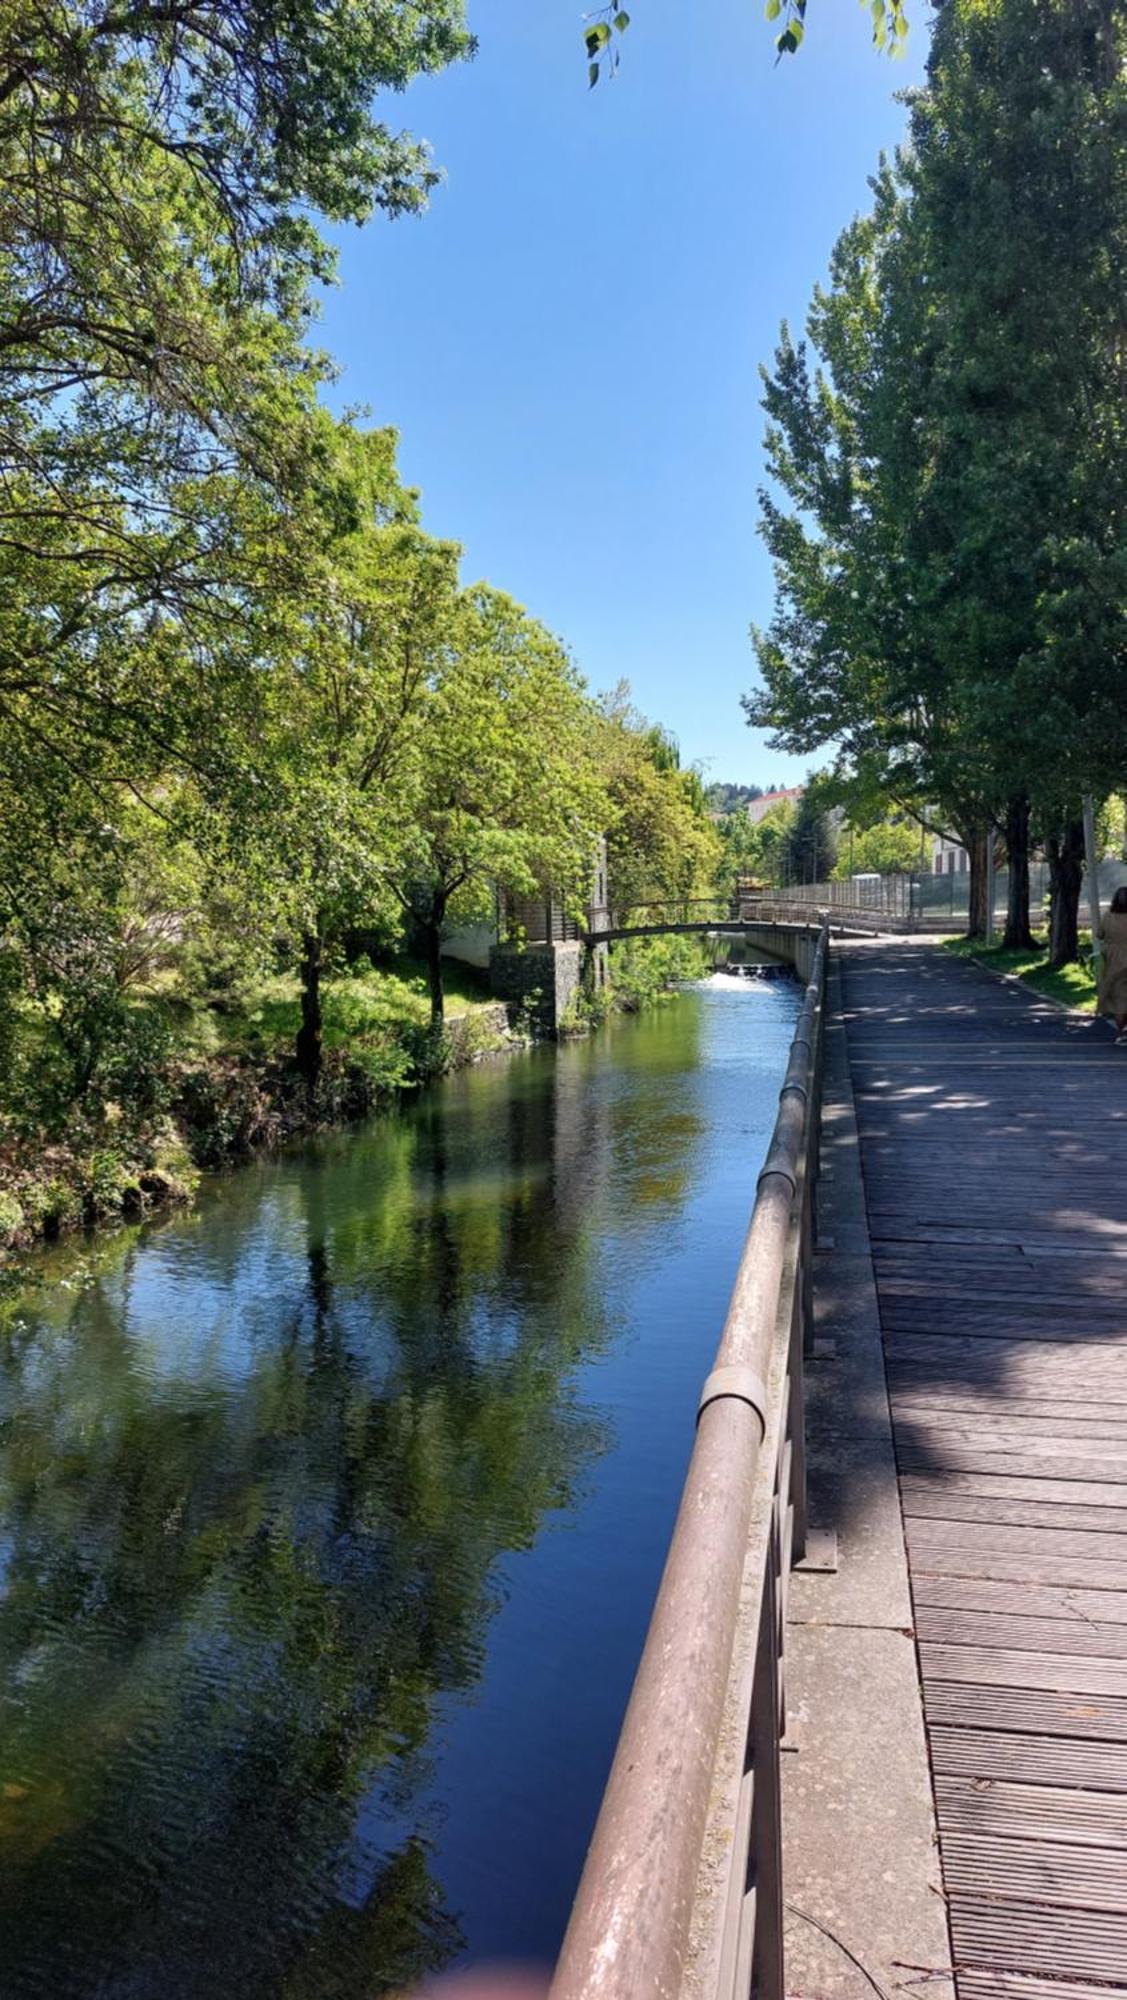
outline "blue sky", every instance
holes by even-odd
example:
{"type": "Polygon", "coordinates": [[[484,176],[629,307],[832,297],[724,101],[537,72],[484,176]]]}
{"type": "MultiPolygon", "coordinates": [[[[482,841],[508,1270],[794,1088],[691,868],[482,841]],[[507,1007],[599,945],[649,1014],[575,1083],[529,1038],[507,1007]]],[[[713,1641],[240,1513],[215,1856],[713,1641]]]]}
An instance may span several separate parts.
{"type": "Polygon", "coordinates": [[[738,697],[754,678],[747,626],[770,615],[771,573],[755,532],[755,494],[762,475],[758,361],[770,358],[781,317],[799,322],[837,233],[867,199],[866,178],[905,125],[895,93],[920,78],[926,38],[924,0],[916,0],[909,54],[895,63],[875,54],[857,0],[814,0],[801,54],[776,66],[760,0],[716,0],[691,12],[666,0],[635,0],[618,78],[587,92],[577,0],[469,0],[480,52],[473,63],[413,86],[389,115],[430,140],[447,177],[424,218],[352,231],[341,237],[341,286],[327,301],[321,337],[343,367],[334,401],[367,406],[373,420],[399,428],[403,475],[422,490],[425,525],[464,544],[466,580],[483,575],[518,598],[568,643],[593,689],[629,679],[639,707],[677,732],[684,755],[732,782],[793,782],[805,765],[774,752],[744,725],[738,697]]]}

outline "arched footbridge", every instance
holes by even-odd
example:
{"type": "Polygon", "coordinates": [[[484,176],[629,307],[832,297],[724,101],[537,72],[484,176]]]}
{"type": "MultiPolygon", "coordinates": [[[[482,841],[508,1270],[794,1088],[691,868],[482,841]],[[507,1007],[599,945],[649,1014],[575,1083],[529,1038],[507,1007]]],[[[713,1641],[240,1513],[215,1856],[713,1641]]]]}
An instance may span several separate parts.
{"type": "Polygon", "coordinates": [[[584,944],[594,947],[627,940],[669,935],[711,935],[737,937],[768,953],[794,961],[790,948],[778,948],[792,938],[809,936],[824,922],[831,921],[835,936],[870,935],[875,927],[872,912],[842,907],[831,914],[806,901],[783,898],[737,899],[692,899],[636,905],[618,918],[608,911],[592,911],[582,934],[584,944]]]}

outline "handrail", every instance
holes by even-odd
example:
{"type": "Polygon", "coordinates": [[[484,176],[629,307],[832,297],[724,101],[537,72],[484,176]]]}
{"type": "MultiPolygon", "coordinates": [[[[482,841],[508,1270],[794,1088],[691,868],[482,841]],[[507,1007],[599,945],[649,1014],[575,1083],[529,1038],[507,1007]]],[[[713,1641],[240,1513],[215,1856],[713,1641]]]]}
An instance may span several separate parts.
{"type": "Polygon", "coordinates": [[[555,2000],[672,2000],[681,1987],[746,1576],[759,1589],[757,1662],[744,1728],[756,1772],[755,1788],[742,1784],[730,1834],[735,1859],[717,1992],[782,1994],[782,1899],[778,1820],[779,1654],[786,1569],[802,1552],[806,1530],[801,1365],[807,1342],[828,931],[822,926],[720,1345],[700,1402],[696,1438],[656,1604],[551,1992],[555,2000]],[[766,1520],[755,1522],[760,1546],[748,1549],[754,1492],[764,1468],[764,1446],[774,1450],[777,1496],[766,1520]],[[767,1753],[774,1780],[765,1783],[767,1753]]]}

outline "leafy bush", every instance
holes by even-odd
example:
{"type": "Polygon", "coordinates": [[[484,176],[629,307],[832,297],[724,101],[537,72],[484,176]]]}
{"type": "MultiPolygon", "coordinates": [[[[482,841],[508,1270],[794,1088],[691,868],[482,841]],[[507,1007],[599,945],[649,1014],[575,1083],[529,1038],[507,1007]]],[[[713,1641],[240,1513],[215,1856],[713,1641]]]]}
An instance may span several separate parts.
{"type": "Polygon", "coordinates": [[[610,978],[617,1003],[628,1010],[640,1010],[680,983],[705,977],[713,969],[709,948],[702,942],[685,935],[626,940],[610,947],[610,978]]]}

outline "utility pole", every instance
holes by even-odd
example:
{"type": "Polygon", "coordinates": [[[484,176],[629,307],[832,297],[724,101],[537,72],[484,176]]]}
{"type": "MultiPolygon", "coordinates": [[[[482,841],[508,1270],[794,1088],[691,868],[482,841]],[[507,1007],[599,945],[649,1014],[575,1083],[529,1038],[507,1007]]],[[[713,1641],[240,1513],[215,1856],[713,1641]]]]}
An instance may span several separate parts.
{"type": "Polygon", "coordinates": [[[988,821],[986,836],[986,917],[985,943],[988,947],[993,945],[995,932],[994,913],[996,888],[995,879],[995,829],[992,821],[988,821]]]}
{"type": "Polygon", "coordinates": [[[1088,901],[1093,953],[1092,959],[1093,971],[1098,981],[1102,951],[1099,938],[1100,913],[1099,902],[1098,866],[1096,852],[1094,802],[1092,796],[1088,794],[1083,801],[1083,819],[1088,886],[1088,901]]]}

